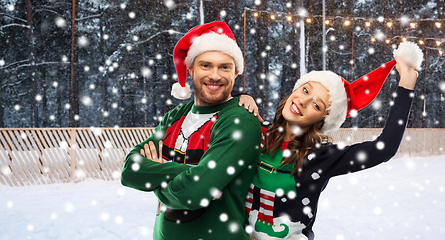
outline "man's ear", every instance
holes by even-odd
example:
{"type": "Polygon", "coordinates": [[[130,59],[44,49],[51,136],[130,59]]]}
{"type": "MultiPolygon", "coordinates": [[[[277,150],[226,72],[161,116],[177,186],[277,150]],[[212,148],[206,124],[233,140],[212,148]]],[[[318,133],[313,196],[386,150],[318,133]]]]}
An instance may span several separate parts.
{"type": "Polygon", "coordinates": [[[193,76],[194,70],[193,72],[193,67],[189,67],[191,68],[187,68],[187,69],[189,73],[193,80],[193,76]]]}
{"type": "Polygon", "coordinates": [[[239,74],[239,72],[236,68],[235,71],[235,79],[239,74]]]}

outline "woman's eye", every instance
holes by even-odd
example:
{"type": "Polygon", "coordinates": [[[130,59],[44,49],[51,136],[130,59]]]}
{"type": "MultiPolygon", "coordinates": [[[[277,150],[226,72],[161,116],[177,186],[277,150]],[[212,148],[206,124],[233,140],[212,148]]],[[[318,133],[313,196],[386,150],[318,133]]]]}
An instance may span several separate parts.
{"type": "Polygon", "coordinates": [[[305,88],[303,88],[304,93],[308,93],[308,90],[305,88]]]}
{"type": "Polygon", "coordinates": [[[318,110],[320,110],[320,108],[318,104],[316,103],[314,103],[314,107],[318,110]]]}

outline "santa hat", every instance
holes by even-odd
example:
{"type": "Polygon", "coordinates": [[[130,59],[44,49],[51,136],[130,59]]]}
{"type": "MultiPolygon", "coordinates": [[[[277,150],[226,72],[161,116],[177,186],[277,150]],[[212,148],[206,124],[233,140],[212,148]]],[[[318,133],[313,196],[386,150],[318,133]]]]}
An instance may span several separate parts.
{"type": "MultiPolygon", "coordinates": [[[[294,91],[309,81],[320,82],[329,92],[329,101],[330,105],[329,112],[324,119],[324,123],[319,133],[326,134],[338,130],[348,116],[355,116],[357,111],[365,107],[374,100],[381,89],[385,80],[397,62],[393,60],[384,64],[370,73],[365,75],[351,83],[349,83],[338,75],[330,71],[313,71],[301,77],[296,83],[293,89],[294,91]]],[[[404,42],[399,45],[399,48],[394,51],[394,55],[401,57],[411,67],[415,69],[419,69],[423,58],[423,54],[419,47],[415,44],[410,42],[404,42]]]]}
{"type": "Polygon", "coordinates": [[[241,74],[243,71],[243,55],[241,50],[237,44],[234,35],[226,23],[219,21],[214,22],[197,26],[188,31],[178,42],[175,47],[173,53],[174,62],[178,78],[178,83],[173,84],[172,93],[171,93],[175,98],[182,99],[186,99],[191,96],[190,87],[186,82],[187,72],[187,68],[192,66],[196,57],[205,52],[210,51],[218,51],[226,54],[234,58],[236,70],[241,74]]]}

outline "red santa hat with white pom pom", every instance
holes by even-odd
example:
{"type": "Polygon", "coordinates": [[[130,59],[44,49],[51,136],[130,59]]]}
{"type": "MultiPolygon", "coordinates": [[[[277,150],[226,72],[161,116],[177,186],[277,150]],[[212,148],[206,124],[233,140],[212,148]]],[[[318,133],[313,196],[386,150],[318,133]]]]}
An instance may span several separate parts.
{"type": "MultiPolygon", "coordinates": [[[[319,133],[325,134],[333,132],[339,129],[347,117],[356,115],[357,111],[365,107],[373,101],[381,89],[384,82],[396,63],[395,59],[384,64],[370,73],[365,75],[351,83],[349,83],[340,76],[330,71],[313,71],[302,76],[296,83],[293,89],[294,91],[309,81],[313,81],[321,83],[329,92],[329,101],[330,105],[329,112],[324,119],[324,123],[319,133]]],[[[419,70],[423,59],[423,54],[419,47],[414,43],[410,42],[402,42],[398,49],[394,50],[394,54],[406,61],[410,67],[419,70]]]]}
{"type": "Polygon", "coordinates": [[[176,69],[178,79],[178,83],[173,84],[171,95],[178,99],[186,99],[191,96],[190,87],[186,82],[187,74],[187,68],[192,66],[196,57],[201,54],[208,51],[218,51],[226,54],[234,58],[236,70],[242,75],[244,65],[242,52],[238,45],[232,32],[225,22],[218,21],[214,22],[197,26],[188,31],[178,42],[175,47],[173,53],[174,62],[176,69]]]}

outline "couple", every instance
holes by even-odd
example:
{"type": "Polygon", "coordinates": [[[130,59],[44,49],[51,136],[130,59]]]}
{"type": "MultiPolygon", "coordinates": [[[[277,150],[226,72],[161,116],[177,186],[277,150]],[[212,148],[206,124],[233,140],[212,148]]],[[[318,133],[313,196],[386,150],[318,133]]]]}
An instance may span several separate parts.
{"type": "Polygon", "coordinates": [[[255,102],[248,96],[232,97],[231,93],[236,76],[243,72],[243,56],[229,27],[223,21],[196,26],[181,38],[175,47],[173,56],[180,86],[186,87],[187,70],[193,79],[194,101],[180,105],[166,114],[149,138],[134,147],[126,157],[121,180],[123,185],[143,191],[153,191],[159,200],[160,204],[153,231],[153,239],[213,239],[314,239],[313,228],[319,196],[331,177],[369,168],[388,160],[395,154],[402,139],[409,115],[417,73],[414,69],[420,66],[422,54],[415,44],[405,43],[405,50],[400,48],[395,51],[395,59],[350,84],[331,71],[313,71],[303,76],[297,81],[291,94],[280,101],[273,124],[267,128],[261,127],[258,119],[240,106],[244,104],[247,108],[255,102]],[[399,86],[384,129],[376,140],[344,147],[326,142],[325,134],[336,131],[347,117],[369,104],[376,97],[394,64],[400,75],[399,86]]]}

